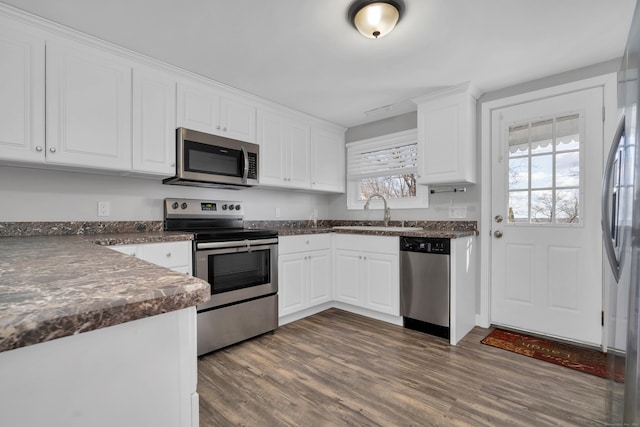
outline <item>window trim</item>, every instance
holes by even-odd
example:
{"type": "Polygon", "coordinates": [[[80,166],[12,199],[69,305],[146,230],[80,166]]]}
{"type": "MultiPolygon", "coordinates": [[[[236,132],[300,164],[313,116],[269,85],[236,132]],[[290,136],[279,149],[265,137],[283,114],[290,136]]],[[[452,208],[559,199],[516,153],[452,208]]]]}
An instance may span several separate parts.
{"type": "MultiPolygon", "coordinates": [[[[358,185],[359,179],[350,179],[349,174],[348,165],[349,147],[356,148],[364,148],[368,146],[381,149],[387,146],[402,144],[406,145],[412,142],[418,143],[417,128],[407,130],[358,141],[351,142],[347,144],[347,182],[346,188],[347,210],[363,210],[366,200],[358,200],[359,190],[358,185]]],[[[417,183],[416,190],[416,197],[412,198],[396,199],[387,199],[388,206],[392,209],[408,209],[429,208],[429,188],[428,186],[417,183]]],[[[376,197],[370,201],[370,210],[382,210],[384,207],[384,203],[381,199],[376,197]]],[[[419,156],[417,160],[419,163],[419,156]]]]}

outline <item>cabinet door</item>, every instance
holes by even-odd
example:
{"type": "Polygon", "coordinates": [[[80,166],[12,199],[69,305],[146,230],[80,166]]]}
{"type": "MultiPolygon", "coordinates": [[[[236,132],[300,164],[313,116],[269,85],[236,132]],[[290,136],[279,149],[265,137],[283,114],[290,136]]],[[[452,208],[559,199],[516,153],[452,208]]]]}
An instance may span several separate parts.
{"type": "Polygon", "coordinates": [[[256,107],[240,100],[225,96],[220,98],[220,115],[221,135],[225,137],[244,141],[254,143],[256,142],[256,107]]]}
{"type": "Polygon", "coordinates": [[[305,271],[305,253],[296,253],[298,254],[281,255],[278,260],[279,286],[279,293],[278,297],[279,305],[279,316],[283,316],[291,314],[306,308],[305,299],[306,274],[305,271]]]}
{"type": "Polygon", "coordinates": [[[46,65],[46,114],[47,162],[59,164],[114,170],[131,171],[131,65],[119,57],[89,48],[77,43],[56,40],[47,44],[46,65]]]}
{"type": "Polygon", "coordinates": [[[358,306],[362,306],[364,302],[364,298],[361,287],[362,265],[362,256],[359,252],[336,249],[334,258],[335,274],[334,278],[335,287],[334,294],[336,300],[342,302],[358,306]]]}
{"type": "Polygon", "coordinates": [[[476,183],[475,107],[477,95],[475,88],[468,82],[445,90],[432,98],[424,97],[415,100],[418,105],[418,184],[453,184],[476,183]]]}
{"type": "Polygon", "coordinates": [[[364,252],[363,257],[365,267],[364,269],[365,307],[372,310],[393,315],[399,315],[399,277],[398,256],[364,252]]]}
{"type": "Polygon", "coordinates": [[[310,156],[310,131],[308,125],[289,120],[285,122],[285,128],[288,145],[288,151],[287,168],[288,174],[286,183],[288,187],[297,188],[309,188],[310,184],[310,172],[309,168],[310,156]]]}
{"type": "Polygon", "coordinates": [[[459,133],[460,107],[458,103],[447,100],[440,101],[420,106],[419,123],[419,139],[421,143],[418,148],[420,161],[419,182],[433,183],[444,182],[451,177],[457,175],[458,171],[459,141],[459,133]]]}
{"type": "Polygon", "coordinates": [[[307,259],[308,273],[309,307],[333,300],[332,299],[331,284],[332,271],[331,266],[331,254],[330,250],[316,251],[310,252],[307,259]]]}
{"type": "Polygon", "coordinates": [[[285,186],[285,181],[286,150],[285,148],[285,119],[278,115],[265,111],[258,111],[258,143],[260,146],[259,182],[263,185],[268,185],[285,186]]]}
{"type": "Polygon", "coordinates": [[[317,128],[311,128],[311,188],[315,190],[344,193],[346,184],[345,177],[345,148],[344,135],[339,133],[317,128]]]}
{"type": "Polygon", "coordinates": [[[182,127],[212,134],[219,134],[221,127],[219,122],[220,112],[220,95],[209,86],[192,83],[180,82],[177,86],[177,127],[182,127]]]}
{"type": "Polygon", "coordinates": [[[44,150],[45,146],[45,45],[44,38],[24,32],[10,22],[2,20],[0,26],[0,160],[42,162],[45,158],[44,150]]]}
{"type": "Polygon", "coordinates": [[[138,67],[133,70],[133,141],[132,158],[133,171],[154,175],[168,176],[175,174],[176,138],[175,134],[176,122],[175,106],[176,102],[176,82],[173,77],[165,73],[147,68],[138,67]]]}

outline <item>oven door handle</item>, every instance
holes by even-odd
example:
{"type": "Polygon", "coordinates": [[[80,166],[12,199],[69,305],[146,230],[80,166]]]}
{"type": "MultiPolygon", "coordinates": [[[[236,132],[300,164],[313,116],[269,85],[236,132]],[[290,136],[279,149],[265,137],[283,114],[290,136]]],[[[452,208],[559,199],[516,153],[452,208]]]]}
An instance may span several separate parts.
{"type": "Polygon", "coordinates": [[[240,248],[245,247],[252,247],[260,245],[278,244],[278,238],[272,238],[274,239],[250,240],[238,241],[216,242],[196,243],[196,250],[207,249],[230,248],[236,247],[240,248]]]}

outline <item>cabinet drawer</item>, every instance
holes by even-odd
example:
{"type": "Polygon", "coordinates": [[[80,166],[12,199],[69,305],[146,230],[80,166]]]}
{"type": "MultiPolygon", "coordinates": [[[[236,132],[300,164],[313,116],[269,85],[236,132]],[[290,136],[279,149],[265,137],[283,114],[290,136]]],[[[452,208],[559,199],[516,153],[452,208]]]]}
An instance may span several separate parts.
{"type": "Polygon", "coordinates": [[[399,238],[394,236],[375,236],[348,234],[335,234],[334,238],[335,248],[337,249],[372,252],[386,254],[397,255],[399,252],[399,238]]]}
{"type": "Polygon", "coordinates": [[[279,237],[279,254],[283,254],[301,252],[329,249],[331,248],[331,234],[316,234],[313,235],[283,236],[279,237]]]}
{"type": "Polygon", "coordinates": [[[141,250],[138,257],[155,264],[167,267],[188,266],[191,264],[191,242],[185,242],[170,242],[150,244],[141,245],[141,250]]]}

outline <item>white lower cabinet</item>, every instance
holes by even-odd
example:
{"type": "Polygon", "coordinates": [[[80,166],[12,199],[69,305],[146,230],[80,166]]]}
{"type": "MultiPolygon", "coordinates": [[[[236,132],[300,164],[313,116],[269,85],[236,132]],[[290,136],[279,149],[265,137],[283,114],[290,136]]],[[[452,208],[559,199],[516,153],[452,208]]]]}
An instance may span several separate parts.
{"type": "Polygon", "coordinates": [[[327,233],[317,235],[285,236],[279,237],[279,257],[278,262],[279,284],[279,316],[283,317],[328,302],[332,300],[331,285],[332,270],[331,259],[331,236],[327,233]]]}
{"type": "Polygon", "coordinates": [[[336,234],[334,241],[334,272],[335,300],[344,303],[395,316],[399,316],[399,243],[397,237],[391,237],[336,234]]]}
{"type": "Polygon", "coordinates": [[[171,269],[171,270],[187,274],[192,274],[192,245],[191,241],[180,241],[178,242],[167,242],[143,244],[109,246],[110,249],[123,253],[130,256],[134,256],[154,264],[171,269]]]}

